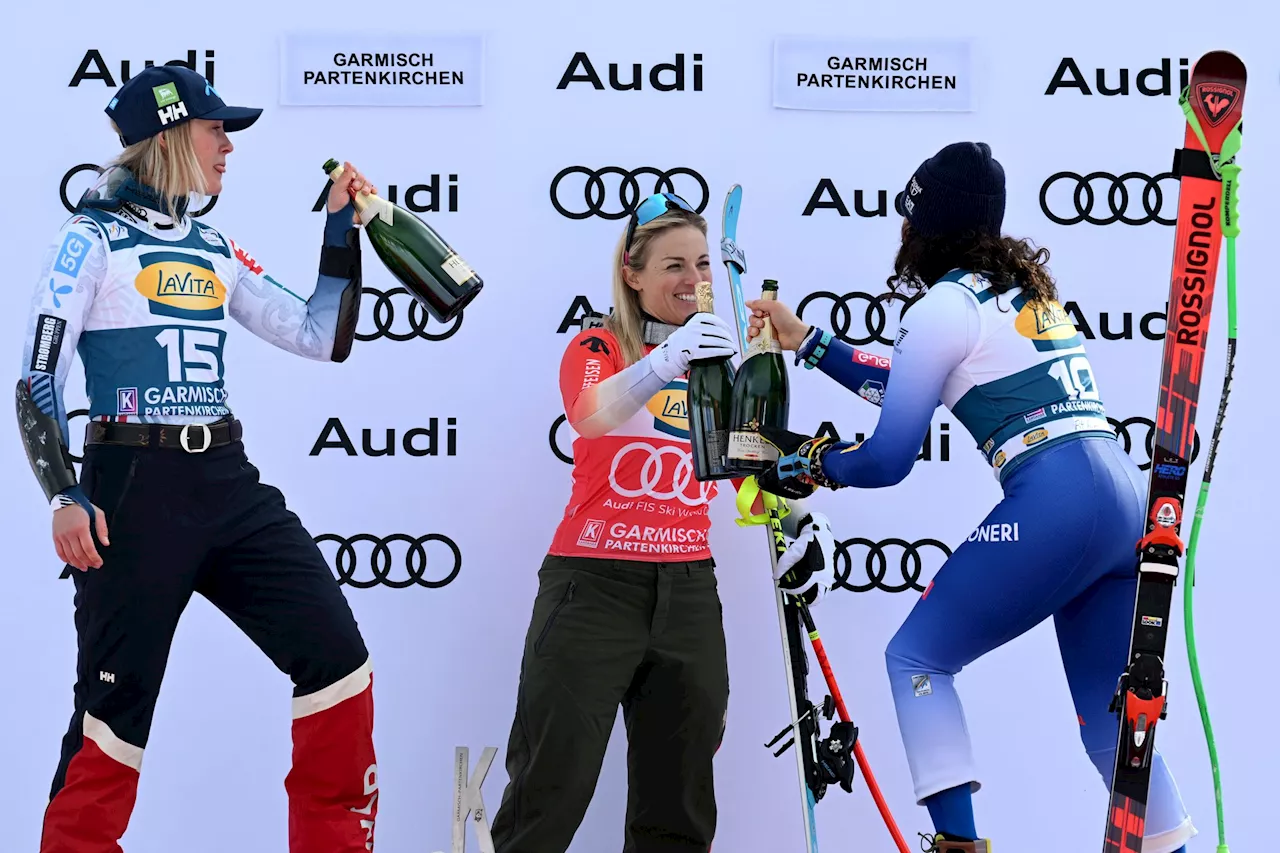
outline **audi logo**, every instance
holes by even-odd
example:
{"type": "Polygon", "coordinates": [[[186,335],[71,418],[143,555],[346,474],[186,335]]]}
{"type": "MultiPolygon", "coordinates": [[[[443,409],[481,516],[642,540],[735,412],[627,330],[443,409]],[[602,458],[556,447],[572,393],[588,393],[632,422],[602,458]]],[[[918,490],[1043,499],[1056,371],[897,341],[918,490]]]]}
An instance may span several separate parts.
{"type": "MultiPolygon", "coordinates": [[[[1142,444],[1145,454],[1145,462],[1140,461],[1140,457],[1134,457],[1140,469],[1146,472],[1151,467],[1154,448],[1155,430],[1155,425],[1152,419],[1144,417],[1130,417],[1122,421],[1109,417],[1107,419],[1116,430],[1117,436],[1126,452],[1133,456],[1134,444],[1134,438],[1129,431],[1132,426],[1144,426],[1146,430],[1145,438],[1142,444]]],[[[1193,444],[1190,462],[1196,461],[1201,449],[1201,439],[1197,429],[1193,437],[1193,444]]]]}
{"type": "MultiPolygon", "coordinates": [[[[95,164],[83,163],[71,168],[62,178],[59,189],[60,201],[68,212],[74,213],[77,205],[84,192],[88,190],[93,181],[104,172],[103,168],[95,164]],[[73,179],[83,172],[93,172],[94,176],[75,196],[74,201],[69,193],[69,187],[73,179]]],[[[196,218],[209,213],[217,203],[218,196],[211,196],[205,207],[197,211],[190,212],[191,217],[196,218]]]]}
{"type": "Polygon", "coordinates": [[[890,538],[877,542],[860,536],[837,542],[834,563],[835,581],[832,588],[842,588],[857,593],[878,589],[890,593],[899,593],[911,590],[923,592],[926,587],[920,583],[928,564],[931,575],[953,553],[942,541],[930,538],[910,542],[899,538],[890,538]],[[859,555],[863,569],[856,577],[854,573],[854,553],[859,555]],[[890,563],[897,563],[892,572],[890,563]],[[866,582],[861,581],[865,573],[866,582]]]}
{"type": "Polygon", "coordinates": [[[1084,175],[1063,171],[1051,175],[1042,186],[1039,197],[1041,209],[1050,220],[1060,225],[1074,225],[1084,221],[1096,225],[1108,225],[1117,222],[1135,226],[1153,222],[1168,226],[1176,225],[1176,215],[1178,179],[1170,172],[1163,172],[1153,177],[1137,172],[1127,172],[1118,176],[1103,172],[1094,172],[1084,175]],[[1104,201],[1109,215],[1093,215],[1099,201],[1104,201]],[[1162,216],[1167,190],[1171,200],[1170,216],[1162,216]],[[1133,202],[1140,202],[1141,212],[1137,207],[1133,202]]]}
{"type": "Polygon", "coordinates": [[[561,450],[560,442],[561,428],[567,425],[567,419],[566,415],[562,414],[552,422],[549,434],[549,440],[551,449],[554,455],[564,463],[572,465],[574,461],[572,454],[571,441],[568,452],[561,450]]]}
{"type": "MultiPolygon", "coordinates": [[[[829,331],[841,340],[856,346],[876,342],[891,346],[893,339],[884,335],[889,326],[889,314],[886,304],[897,299],[906,302],[907,296],[893,292],[888,292],[875,296],[860,292],[851,292],[840,295],[827,291],[816,291],[805,296],[796,307],[797,317],[804,319],[804,311],[814,300],[823,299],[831,301],[829,331]],[[860,321],[855,330],[854,320],[860,321]]],[[[902,314],[899,308],[898,317],[902,314]]]]}
{"type": "Polygon", "coordinates": [[[366,285],[362,287],[361,314],[355,337],[359,342],[385,338],[395,341],[407,341],[416,338],[433,341],[445,340],[456,334],[463,320],[465,310],[457,315],[449,326],[438,332],[430,332],[427,327],[432,318],[422,305],[402,286],[386,291],[379,290],[366,285]],[[400,301],[403,311],[404,322],[398,325],[395,297],[405,297],[400,301]],[[363,332],[359,330],[366,318],[373,324],[373,332],[363,332]]]}
{"type": "Polygon", "coordinates": [[[462,562],[461,553],[456,543],[445,535],[433,533],[415,537],[399,533],[381,537],[362,533],[347,537],[326,533],[314,537],[315,544],[332,543],[336,545],[331,563],[339,584],[365,590],[380,585],[402,590],[415,585],[429,588],[441,588],[455,580],[460,573],[462,562]],[[428,543],[440,543],[431,549],[438,555],[434,558],[428,558],[428,543]],[[451,556],[441,562],[440,557],[447,553],[451,556]]]}
{"type": "Polygon", "coordinates": [[[664,171],[651,167],[640,167],[629,171],[620,167],[608,166],[593,170],[584,166],[569,166],[557,173],[550,184],[550,198],[555,209],[564,217],[576,220],[586,219],[594,215],[607,220],[620,220],[630,215],[641,201],[650,194],[662,192],[675,193],[693,205],[697,212],[702,213],[711,199],[708,183],[698,172],[686,167],[678,167],[664,171]],[[642,191],[640,177],[653,176],[652,190],[642,191]],[[616,189],[608,190],[605,178],[617,176],[616,189]],[[580,191],[577,180],[566,180],[575,175],[584,176],[580,191]],[[615,197],[617,201],[616,207],[607,200],[615,197]]]}

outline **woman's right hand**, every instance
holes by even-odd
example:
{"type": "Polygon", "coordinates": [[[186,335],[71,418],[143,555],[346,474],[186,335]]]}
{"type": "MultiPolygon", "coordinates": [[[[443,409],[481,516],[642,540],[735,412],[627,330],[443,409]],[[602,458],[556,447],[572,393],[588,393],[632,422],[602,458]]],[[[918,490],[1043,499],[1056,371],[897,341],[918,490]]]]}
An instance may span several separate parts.
{"type": "Polygon", "coordinates": [[[728,323],[717,315],[710,313],[696,313],[689,318],[686,323],[678,328],[650,354],[654,370],[664,381],[669,382],[688,371],[693,360],[732,356],[737,352],[733,342],[734,331],[728,323]]]}
{"type": "MultiPolygon", "coordinates": [[[[95,546],[90,530],[89,514],[77,503],[72,503],[53,512],[53,539],[58,558],[81,571],[86,571],[90,568],[101,568],[103,562],[95,546]]],[[[99,541],[105,546],[109,545],[108,533],[104,513],[97,506],[90,504],[93,509],[95,526],[99,541]]]]}
{"type": "Polygon", "coordinates": [[[774,336],[784,351],[796,351],[812,326],[799,319],[788,306],[776,300],[759,299],[746,301],[746,306],[751,312],[748,329],[748,339],[752,340],[761,333],[766,315],[770,319],[774,336]]]}

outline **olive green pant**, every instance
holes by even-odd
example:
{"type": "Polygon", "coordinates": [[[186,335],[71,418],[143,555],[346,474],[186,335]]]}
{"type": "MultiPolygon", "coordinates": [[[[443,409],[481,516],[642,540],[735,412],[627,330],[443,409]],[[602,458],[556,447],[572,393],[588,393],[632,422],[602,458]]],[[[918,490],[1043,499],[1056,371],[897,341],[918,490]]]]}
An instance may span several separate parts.
{"type": "MultiPolygon", "coordinates": [[[[510,778],[491,828],[497,853],[563,853],[569,846],[591,801],[618,709],[621,704],[628,738],[628,795],[624,853],[709,851],[717,821],[712,762],[724,732],[729,688],[722,615],[712,560],[672,563],[547,556],[539,573],[539,587],[524,647],[515,717],[509,738],[506,766],[510,778]]],[[[593,844],[589,849],[603,851],[608,845],[593,844]]]]}

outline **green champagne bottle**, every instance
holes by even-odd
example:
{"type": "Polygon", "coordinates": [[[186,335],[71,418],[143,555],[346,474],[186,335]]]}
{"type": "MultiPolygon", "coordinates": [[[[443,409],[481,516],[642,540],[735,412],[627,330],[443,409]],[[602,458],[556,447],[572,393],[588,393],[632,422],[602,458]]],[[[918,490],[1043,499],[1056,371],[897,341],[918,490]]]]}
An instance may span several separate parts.
{"type": "MultiPolygon", "coordinates": [[[[778,450],[759,435],[759,428],[764,425],[786,430],[789,416],[789,387],[784,356],[772,330],[771,321],[766,317],[760,334],[754,338],[744,354],[744,360],[738,369],[733,388],[727,456],[727,464],[736,476],[758,475],[771,468],[778,459],[778,450]]],[[[761,299],[777,299],[777,280],[764,280],[761,299]]]]}
{"type": "MultiPolygon", "coordinates": [[[[378,256],[389,270],[436,321],[444,323],[453,319],[479,294],[484,282],[434,229],[405,209],[366,191],[351,194],[364,230],[378,256]]],[[[329,159],[322,167],[332,180],[337,180],[344,169],[335,159],[329,159]]]]}
{"type": "MultiPolygon", "coordinates": [[[[688,371],[686,407],[689,424],[694,476],[697,481],[719,480],[735,476],[726,461],[731,399],[734,386],[734,372],[729,356],[716,358],[692,360],[688,371]]],[[[699,282],[695,290],[699,312],[714,313],[712,286],[710,282],[699,282]]]]}

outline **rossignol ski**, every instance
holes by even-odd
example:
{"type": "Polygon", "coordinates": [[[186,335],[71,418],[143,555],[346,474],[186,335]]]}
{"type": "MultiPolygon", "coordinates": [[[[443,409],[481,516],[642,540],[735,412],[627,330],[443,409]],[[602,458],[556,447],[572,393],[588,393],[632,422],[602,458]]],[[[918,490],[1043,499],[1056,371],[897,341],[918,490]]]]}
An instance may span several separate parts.
{"type": "Polygon", "coordinates": [[[1110,707],[1119,717],[1116,759],[1107,818],[1104,853],[1141,853],[1157,724],[1166,714],[1167,683],[1164,662],[1173,591],[1185,547],[1180,537],[1191,456],[1196,438],[1195,424],[1222,236],[1235,233],[1237,169],[1232,161],[1241,146],[1240,125],[1247,73],[1241,61],[1231,53],[1217,51],[1205,54],[1196,62],[1180,102],[1187,121],[1183,147],[1176,151],[1173,171],[1180,181],[1178,213],[1144,535],[1138,544],[1138,581],[1128,662],[1110,707]]]}
{"type": "MultiPolygon", "coordinates": [[[[910,852],[880,790],[857,737],[858,731],[850,718],[818,632],[806,605],[774,585],[784,656],[788,664],[787,689],[792,721],[765,746],[771,749],[788,734],[792,735],[773,755],[779,756],[794,744],[804,808],[802,814],[807,853],[819,853],[814,805],[823,797],[829,784],[839,784],[844,791],[851,792],[854,767],[849,758],[856,760],[874,800],[900,853],[910,852]],[[830,692],[820,710],[808,698],[809,663],[802,632],[807,632],[830,692]],[[821,738],[819,713],[829,721],[837,711],[841,721],[832,725],[829,737],[821,738]]],[[[721,253],[728,271],[739,341],[739,352],[747,352],[749,319],[741,284],[741,276],[746,270],[745,254],[737,244],[737,224],[743,189],[735,184],[727,195],[723,211],[721,253]]],[[[742,517],[738,525],[768,523],[771,579],[787,545],[781,522],[785,501],[759,490],[754,477],[748,477],[739,488],[737,506],[742,517]],[[758,494],[765,511],[762,517],[750,515],[758,494]]]]}

